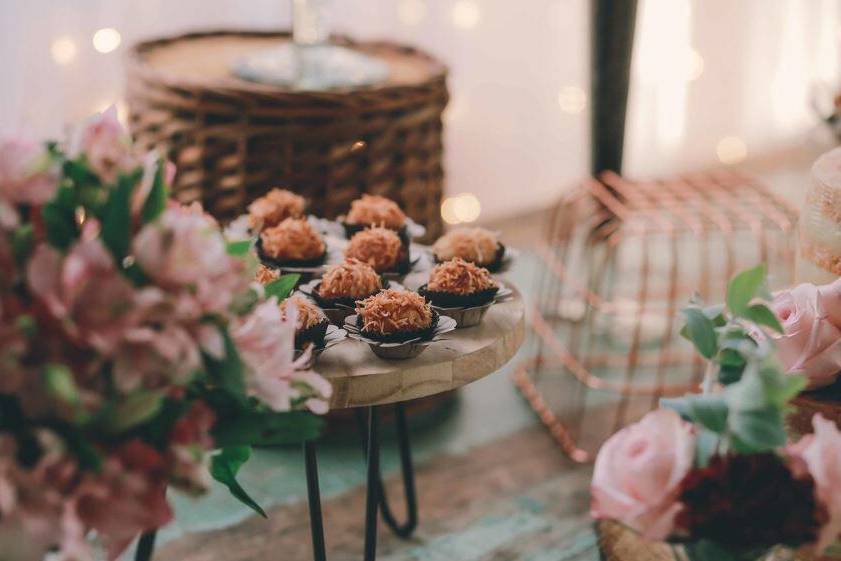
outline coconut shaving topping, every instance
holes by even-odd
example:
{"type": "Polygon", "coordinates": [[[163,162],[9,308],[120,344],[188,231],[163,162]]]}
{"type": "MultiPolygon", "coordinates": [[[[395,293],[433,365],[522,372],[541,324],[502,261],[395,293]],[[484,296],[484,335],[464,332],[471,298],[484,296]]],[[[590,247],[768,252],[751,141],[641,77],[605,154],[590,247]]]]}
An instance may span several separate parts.
{"type": "Polygon", "coordinates": [[[398,235],[391,230],[381,227],[375,227],[358,232],[350,240],[345,252],[345,258],[353,258],[368,264],[378,273],[393,270],[397,265],[402,247],[402,243],[398,235]]]}
{"type": "Polygon", "coordinates": [[[294,294],[285,299],[280,305],[281,315],[285,320],[288,306],[292,305],[296,308],[297,312],[296,330],[298,331],[312,327],[326,320],[326,317],[322,310],[314,304],[308,299],[298,294],[294,294]]]}
{"type": "Polygon", "coordinates": [[[498,237],[494,232],[478,227],[456,229],[446,234],[437,240],[433,246],[433,252],[439,261],[447,261],[456,257],[481,265],[489,265],[495,260],[498,247],[498,237]]]}
{"type": "Polygon", "coordinates": [[[248,207],[249,215],[249,223],[253,229],[261,229],[265,227],[275,226],[287,218],[293,217],[295,218],[303,216],[305,208],[305,198],[284,189],[274,188],[265,195],[254,200],[248,207]]]}
{"type": "Polygon", "coordinates": [[[258,269],[255,275],[255,279],[259,284],[265,285],[276,280],[280,277],[279,271],[269,268],[262,264],[260,264],[258,269]]]}
{"type": "Polygon", "coordinates": [[[326,246],[320,235],[312,225],[305,219],[287,218],[278,225],[266,229],[261,233],[262,249],[270,257],[283,260],[308,260],[317,258],[325,253],[326,246]]]}
{"type": "Polygon", "coordinates": [[[431,291],[459,294],[471,294],[498,286],[488,270],[457,257],[437,265],[431,270],[427,287],[431,291]]]}
{"type": "Polygon", "coordinates": [[[430,306],[422,296],[413,292],[387,289],[357,303],[356,310],[362,320],[362,330],[386,335],[398,332],[413,331],[429,327],[432,321],[432,311],[430,306]]]}
{"type": "Polygon", "coordinates": [[[347,216],[347,222],[353,224],[361,224],[386,227],[392,229],[399,229],[405,224],[406,216],[395,202],[382,196],[364,194],[361,198],[352,202],[350,210],[347,216]]]}
{"type": "Polygon", "coordinates": [[[319,295],[326,298],[333,298],[346,297],[361,298],[366,297],[380,290],[382,286],[380,277],[372,267],[366,263],[353,258],[348,258],[342,263],[331,266],[323,275],[318,288],[319,295]]]}

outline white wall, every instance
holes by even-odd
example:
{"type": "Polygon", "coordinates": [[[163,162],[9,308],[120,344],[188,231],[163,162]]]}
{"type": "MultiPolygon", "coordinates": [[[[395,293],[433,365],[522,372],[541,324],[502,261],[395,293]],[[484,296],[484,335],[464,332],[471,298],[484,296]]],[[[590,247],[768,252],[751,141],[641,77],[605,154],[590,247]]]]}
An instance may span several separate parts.
{"type": "MultiPolygon", "coordinates": [[[[335,0],[335,28],[362,37],[395,39],[422,46],[446,61],[452,69],[452,102],[447,114],[447,172],[449,193],[474,193],[482,204],[482,218],[493,218],[546,205],[587,170],[587,1],[579,0],[335,0]]],[[[627,147],[627,172],[636,175],[651,175],[710,165],[722,158],[734,161],[792,141],[815,123],[807,103],[812,80],[837,80],[840,0],[641,0],[627,147]]],[[[41,134],[57,134],[62,126],[119,99],[122,79],[120,55],[135,39],[193,28],[224,27],[274,27],[288,23],[288,0],[0,0],[0,54],[5,65],[0,82],[0,128],[31,127],[41,134]],[[90,38],[101,27],[115,27],[122,35],[121,47],[108,55],[96,52],[90,38]],[[67,64],[56,64],[50,46],[61,36],[72,41],[77,52],[67,64]]]]}

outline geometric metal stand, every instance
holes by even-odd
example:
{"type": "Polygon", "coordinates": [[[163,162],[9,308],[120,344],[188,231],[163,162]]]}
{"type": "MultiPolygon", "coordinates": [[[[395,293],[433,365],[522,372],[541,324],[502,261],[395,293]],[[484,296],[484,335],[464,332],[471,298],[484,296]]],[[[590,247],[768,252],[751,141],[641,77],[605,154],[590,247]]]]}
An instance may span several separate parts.
{"type": "Polygon", "coordinates": [[[708,303],[723,302],[728,279],[738,270],[764,263],[768,268],[770,289],[792,286],[797,243],[797,210],[754,177],[732,170],[716,170],[663,180],[630,181],[614,173],[604,173],[565,193],[547,224],[545,242],[534,248],[541,262],[533,293],[530,322],[535,338],[532,355],[519,366],[513,378],[524,396],[565,452],[576,462],[590,461],[607,437],[657,406],[660,399],[698,389],[705,367],[689,343],[679,337],[681,309],[696,292],[708,303]]]}

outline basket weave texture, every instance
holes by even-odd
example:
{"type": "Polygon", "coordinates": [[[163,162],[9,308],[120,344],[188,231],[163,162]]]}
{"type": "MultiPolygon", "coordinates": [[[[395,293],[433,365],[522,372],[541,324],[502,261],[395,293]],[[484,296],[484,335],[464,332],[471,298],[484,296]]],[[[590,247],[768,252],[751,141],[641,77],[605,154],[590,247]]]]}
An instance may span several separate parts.
{"type": "Polygon", "coordinates": [[[178,166],[173,191],[181,202],[199,200],[222,221],[243,212],[252,200],[274,186],[284,186],[307,197],[312,212],[331,219],[347,211],[350,202],[366,192],[394,198],[412,219],[427,226],[429,239],[438,236],[442,229],[440,210],[443,181],[442,113],[447,103],[446,68],[432,57],[412,48],[386,42],[355,42],[345,37],[333,37],[334,42],[378,58],[389,66],[389,78],[381,85],[316,92],[298,91],[240,80],[229,69],[238,58],[289,40],[289,32],[209,31],[143,42],[132,48],[127,63],[127,98],[131,131],[142,148],[158,148],[178,166]]]}

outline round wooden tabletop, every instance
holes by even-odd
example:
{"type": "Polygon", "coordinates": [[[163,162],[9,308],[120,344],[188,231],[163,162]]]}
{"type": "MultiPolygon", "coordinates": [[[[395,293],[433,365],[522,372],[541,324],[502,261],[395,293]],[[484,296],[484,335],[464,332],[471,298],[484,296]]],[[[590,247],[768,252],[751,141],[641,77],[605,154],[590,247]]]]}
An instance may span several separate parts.
{"type": "Polygon", "coordinates": [[[491,306],[481,323],[474,327],[459,329],[444,335],[444,339],[433,343],[418,357],[406,360],[386,360],[378,358],[365,343],[349,339],[327,350],[319,357],[315,369],[334,385],[330,409],[338,409],[399,402],[423,397],[454,389],[479,379],[496,371],[512,358],[522,344],[524,337],[524,306],[521,293],[507,281],[513,292],[511,299],[491,306]]]}

